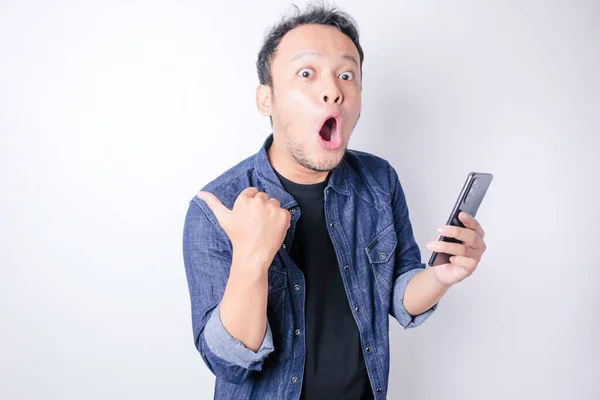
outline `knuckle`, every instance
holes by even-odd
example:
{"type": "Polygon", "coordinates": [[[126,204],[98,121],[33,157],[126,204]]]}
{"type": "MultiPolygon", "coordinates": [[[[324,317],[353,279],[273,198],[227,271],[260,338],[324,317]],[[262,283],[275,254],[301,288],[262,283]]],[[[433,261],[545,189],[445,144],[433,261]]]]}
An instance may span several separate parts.
{"type": "Polygon", "coordinates": [[[289,227],[291,219],[291,217],[290,213],[285,210],[281,209],[283,210],[283,212],[279,214],[279,220],[282,226],[289,227]]]}
{"type": "Polygon", "coordinates": [[[276,208],[280,208],[280,203],[277,199],[273,198],[272,198],[268,200],[268,202],[272,207],[276,208]]]}
{"type": "Polygon", "coordinates": [[[470,239],[471,243],[477,243],[479,239],[479,235],[474,231],[470,231],[470,239]]]}
{"type": "Polygon", "coordinates": [[[469,269],[470,273],[473,273],[475,270],[477,266],[477,261],[475,260],[471,260],[469,264],[469,269]]]}
{"type": "Polygon", "coordinates": [[[248,205],[248,201],[249,199],[243,196],[240,196],[235,200],[234,205],[236,206],[240,206],[245,207],[248,205]]]}

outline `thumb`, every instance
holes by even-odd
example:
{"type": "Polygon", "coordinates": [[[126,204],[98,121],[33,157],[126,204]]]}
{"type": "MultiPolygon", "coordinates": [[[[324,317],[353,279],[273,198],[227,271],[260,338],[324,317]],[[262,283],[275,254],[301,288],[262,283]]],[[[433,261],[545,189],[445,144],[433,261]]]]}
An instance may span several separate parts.
{"type": "Polygon", "coordinates": [[[223,205],[218,198],[211,193],[204,191],[199,191],[196,196],[205,202],[214,214],[218,221],[221,226],[226,230],[225,228],[228,222],[231,212],[228,208],[223,205]]]}

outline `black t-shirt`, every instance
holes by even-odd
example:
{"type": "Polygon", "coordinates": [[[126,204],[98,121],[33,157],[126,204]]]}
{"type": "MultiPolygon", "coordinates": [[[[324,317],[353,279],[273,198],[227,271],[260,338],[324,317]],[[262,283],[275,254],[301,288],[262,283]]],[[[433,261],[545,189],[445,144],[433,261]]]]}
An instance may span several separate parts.
{"type": "Polygon", "coordinates": [[[306,286],[305,313],[306,331],[306,359],[301,398],[308,400],[366,400],[373,399],[372,391],[364,361],[358,328],[354,319],[344,287],[334,249],[326,225],[324,210],[324,190],[327,184],[327,180],[321,183],[308,185],[297,184],[278,175],[285,189],[297,200],[301,215],[296,225],[289,255],[303,272],[306,286]]]}

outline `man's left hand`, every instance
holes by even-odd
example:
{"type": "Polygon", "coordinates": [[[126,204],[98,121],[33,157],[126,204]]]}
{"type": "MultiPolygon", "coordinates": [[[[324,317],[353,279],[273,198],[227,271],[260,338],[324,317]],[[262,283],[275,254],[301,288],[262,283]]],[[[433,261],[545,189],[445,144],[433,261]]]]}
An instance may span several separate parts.
{"type": "Polygon", "coordinates": [[[454,238],[463,242],[462,244],[439,241],[433,241],[427,244],[427,248],[432,251],[445,253],[451,255],[450,259],[450,263],[440,265],[433,267],[436,278],[442,283],[446,285],[452,285],[461,281],[472,274],[477,267],[486,248],[484,240],[484,232],[481,226],[476,219],[463,211],[459,214],[459,218],[465,227],[450,226],[446,225],[437,230],[445,237],[454,238]]]}

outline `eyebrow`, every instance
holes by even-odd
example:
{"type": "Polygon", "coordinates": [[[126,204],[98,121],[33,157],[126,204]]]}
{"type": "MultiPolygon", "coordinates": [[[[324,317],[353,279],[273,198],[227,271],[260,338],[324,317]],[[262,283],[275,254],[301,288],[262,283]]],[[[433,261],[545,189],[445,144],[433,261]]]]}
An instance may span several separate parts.
{"type": "MultiPolygon", "coordinates": [[[[318,57],[322,54],[315,52],[301,52],[296,54],[295,54],[291,61],[294,62],[302,58],[307,57],[318,57]]],[[[351,61],[352,62],[358,67],[359,64],[357,58],[350,54],[343,54],[342,57],[345,60],[351,61]]]]}

